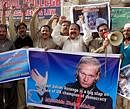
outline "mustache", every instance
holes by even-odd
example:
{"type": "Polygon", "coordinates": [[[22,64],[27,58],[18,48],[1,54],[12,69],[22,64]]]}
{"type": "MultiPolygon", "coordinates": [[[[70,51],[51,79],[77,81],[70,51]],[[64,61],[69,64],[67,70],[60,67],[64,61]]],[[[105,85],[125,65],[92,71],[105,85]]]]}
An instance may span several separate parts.
{"type": "Polygon", "coordinates": [[[69,34],[76,34],[76,32],[72,32],[69,34]]]}
{"type": "Polygon", "coordinates": [[[42,33],[41,35],[48,35],[46,33],[42,33]]]}
{"type": "Polygon", "coordinates": [[[64,27],[63,31],[64,30],[68,30],[67,27],[64,27]]]}

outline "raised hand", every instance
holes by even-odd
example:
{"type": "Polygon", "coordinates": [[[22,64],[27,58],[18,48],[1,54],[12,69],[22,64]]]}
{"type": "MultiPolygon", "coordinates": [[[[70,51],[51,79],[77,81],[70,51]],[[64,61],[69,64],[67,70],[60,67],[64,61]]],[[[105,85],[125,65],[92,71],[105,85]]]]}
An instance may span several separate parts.
{"type": "Polygon", "coordinates": [[[60,16],[59,19],[59,24],[63,24],[61,23],[63,22],[67,19],[66,18],[65,16],[60,16]]]}
{"type": "Polygon", "coordinates": [[[109,41],[108,38],[104,38],[106,39],[103,41],[103,47],[105,48],[109,45],[109,41]]]}
{"type": "Polygon", "coordinates": [[[2,9],[4,12],[7,11],[8,7],[7,6],[7,2],[4,2],[2,8],[2,9]]]}
{"type": "Polygon", "coordinates": [[[60,18],[55,14],[51,16],[50,19],[50,20],[54,21],[52,20],[56,19],[58,20],[60,18]]]}
{"type": "Polygon", "coordinates": [[[84,16],[82,15],[80,15],[79,18],[80,23],[83,24],[84,22],[84,16]]]}
{"type": "Polygon", "coordinates": [[[21,12],[24,13],[29,9],[27,8],[29,8],[27,3],[22,5],[21,6],[21,12]]]}
{"type": "Polygon", "coordinates": [[[37,13],[43,8],[39,7],[36,7],[33,12],[33,15],[39,14],[37,13]]]}
{"type": "Polygon", "coordinates": [[[10,8],[11,12],[11,14],[14,14],[14,12],[16,8],[15,6],[11,6],[10,8]]]}

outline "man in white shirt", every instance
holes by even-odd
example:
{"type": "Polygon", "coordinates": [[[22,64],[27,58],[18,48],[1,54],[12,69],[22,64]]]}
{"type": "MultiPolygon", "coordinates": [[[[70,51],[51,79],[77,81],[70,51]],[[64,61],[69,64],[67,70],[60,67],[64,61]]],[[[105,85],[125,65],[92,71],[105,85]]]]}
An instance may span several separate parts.
{"type": "Polygon", "coordinates": [[[86,51],[86,47],[92,39],[92,34],[91,32],[85,24],[83,18],[83,16],[80,16],[80,20],[82,24],[83,30],[84,35],[82,37],[80,34],[80,26],[78,24],[74,23],[71,24],[69,28],[69,34],[68,36],[64,36],[60,34],[61,27],[62,21],[63,23],[66,19],[66,17],[65,16],[61,16],[59,19],[59,21],[57,25],[54,29],[52,33],[52,36],[55,43],[63,49],[61,50],[72,52],[82,52],[86,51]]]}

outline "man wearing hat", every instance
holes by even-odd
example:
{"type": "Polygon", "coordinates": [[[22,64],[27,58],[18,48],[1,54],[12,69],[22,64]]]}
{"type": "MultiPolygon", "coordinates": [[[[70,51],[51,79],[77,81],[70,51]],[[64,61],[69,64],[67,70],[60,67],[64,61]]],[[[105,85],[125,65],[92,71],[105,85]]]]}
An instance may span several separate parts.
{"type": "Polygon", "coordinates": [[[129,64],[130,64],[130,23],[126,23],[124,26],[123,30],[124,40],[121,45],[120,48],[120,52],[122,55],[122,62],[121,67],[123,67],[129,64]]]}

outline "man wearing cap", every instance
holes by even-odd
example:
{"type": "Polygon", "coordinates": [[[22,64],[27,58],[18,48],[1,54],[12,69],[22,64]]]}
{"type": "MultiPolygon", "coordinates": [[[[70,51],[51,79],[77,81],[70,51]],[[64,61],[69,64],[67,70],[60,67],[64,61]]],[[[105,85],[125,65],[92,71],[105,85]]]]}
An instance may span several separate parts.
{"type": "Polygon", "coordinates": [[[125,24],[123,30],[124,40],[121,45],[120,48],[120,52],[122,55],[122,62],[121,67],[123,67],[129,64],[130,64],[130,23],[126,23],[128,24],[125,24]]]}

